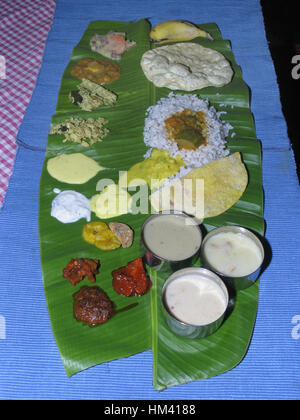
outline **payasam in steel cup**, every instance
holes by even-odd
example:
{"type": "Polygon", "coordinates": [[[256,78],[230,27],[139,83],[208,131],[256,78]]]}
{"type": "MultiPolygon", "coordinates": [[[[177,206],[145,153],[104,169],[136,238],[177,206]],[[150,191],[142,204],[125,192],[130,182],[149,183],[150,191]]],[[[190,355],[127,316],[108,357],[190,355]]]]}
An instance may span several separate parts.
{"type": "Polygon", "coordinates": [[[143,260],[147,265],[157,271],[164,273],[171,273],[185,267],[191,266],[199,259],[202,240],[202,233],[199,224],[191,217],[179,211],[170,211],[150,215],[142,226],[141,235],[141,246],[143,253],[143,260]]]}
{"type": "Polygon", "coordinates": [[[186,338],[203,338],[211,335],[219,329],[223,322],[229,303],[229,295],[226,286],[219,276],[212,272],[206,269],[197,267],[190,267],[184,269],[178,270],[169,277],[164,284],[161,295],[163,311],[166,321],[170,329],[176,334],[186,338]]]}
{"type": "Polygon", "coordinates": [[[246,228],[239,226],[223,226],[212,230],[205,236],[201,246],[201,260],[204,267],[212,271],[220,277],[225,282],[227,286],[237,291],[247,289],[255,283],[261,273],[263,264],[265,257],[264,247],[258,237],[246,228]]]}

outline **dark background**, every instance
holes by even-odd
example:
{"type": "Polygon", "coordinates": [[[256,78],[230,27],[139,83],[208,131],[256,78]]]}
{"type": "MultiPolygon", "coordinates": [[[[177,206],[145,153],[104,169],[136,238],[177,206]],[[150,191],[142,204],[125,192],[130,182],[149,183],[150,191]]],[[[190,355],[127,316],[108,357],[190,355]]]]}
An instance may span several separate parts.
{"type": "MultiPolygon", "coordinates": [[[[300,183],[300,78],[297,80],[292,77],[292,69],[297,65],[292,63],[292,58],[299,54],[299,59],[298,63],[300,63],[300,17],[299,8],[300,2],[297,0],[261,0],[261,4],[264,17],[266,34],[277,77],[278,82],[283,113],[287,123],[288,130],[288,134],[295,157],[297,168],[298,179],[300,183]]],[[[298,73],[300,77],[300,69],[298,73]]]]}

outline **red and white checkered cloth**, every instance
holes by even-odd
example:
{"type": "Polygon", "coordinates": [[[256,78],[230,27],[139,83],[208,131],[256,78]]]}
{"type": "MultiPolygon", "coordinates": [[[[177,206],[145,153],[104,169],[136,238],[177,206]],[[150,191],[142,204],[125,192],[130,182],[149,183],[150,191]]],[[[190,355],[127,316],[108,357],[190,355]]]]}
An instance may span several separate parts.
{"type": "Polygon", "coordinates": [[[43,57],[45,45],[54,16],[56,4],[55,0],[0,0],[0,208],[2,207],[13,167],[17,148],[16,141],[17,134],[33,92],[41,65],[43,57]]]}

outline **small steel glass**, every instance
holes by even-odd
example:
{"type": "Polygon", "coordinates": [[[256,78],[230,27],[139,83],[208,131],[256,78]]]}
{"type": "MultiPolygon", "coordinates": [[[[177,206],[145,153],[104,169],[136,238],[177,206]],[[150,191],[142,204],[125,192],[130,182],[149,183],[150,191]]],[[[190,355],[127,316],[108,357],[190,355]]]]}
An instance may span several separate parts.
{"type": "Polygon", "coordinates": [[[151,215],[145,222],[142,227],[141,234],[141,247],[143,254],[143,259],[146,264],[154,269],[154,270],[169,274],[182,268],[188,267],[194,264],[200,256],[200,251],[202,240],[202,233],[199,225],[195,223],[194,219],[184,213],[177,211],[171,211],[167,213],[163,212],[151,215]],[[169,260],[161,257],[153,252],[147,245],[144,234],[146,225],[155,218],[171,214],[178,215],[185,218],[195,225],[199,229],[200,237],[200,243],[199,247],[195,253],[189,257],[183,260],[169,260]]]}
{"type": "Polygon", "coordinates": [[[163,311],[168,325],[171,330],[178,335],[188,338],[203,338],[213,334],[219,329],[223,322],[229,303],[229,295],[225,284],[216,274],[206,269],[197,267],[190,267],[188,268],[182,269],[172,274],[166,281],[162,290],[162,301],[163,311]],[[211,323],[206,325],[192,325],[181,321],[174,316],[169,309],[166,300],[166,291],[170,283],[187,274],[195,274],[213,281],[222,289],[226,302],[226,308],[223,314],[218,319],[211,323]]]}
{"type": "Polygon", "coordinates": [[[201,259],[203,266],[217,274],[225,283],[228,287],[236,291],[243,290],[248,288],[254,284],[260,275],[265,256],[264,248],[261,242],[256,235],[247,229],[243,227],[239,226],[222,226],[211,231],[206,235],[202,243],[201,250],[201,259]],[[260,266],[253,272],[245,276],[241,277],[237,277],[225,275],[217,270],[209,264],[205,256],[204,249],[208,239],[217,234],[227,232],[240,233],[246,236],[250,239],[258,246],[262,255],[262,262],[260,266]]]}

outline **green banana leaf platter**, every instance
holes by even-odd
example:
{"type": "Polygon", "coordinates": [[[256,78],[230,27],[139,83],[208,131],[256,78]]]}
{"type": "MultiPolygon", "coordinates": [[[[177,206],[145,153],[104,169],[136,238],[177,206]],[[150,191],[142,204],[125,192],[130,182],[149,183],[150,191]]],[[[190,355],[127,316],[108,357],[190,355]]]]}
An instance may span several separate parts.
{"type": "MultiPolygon", "coordinates": [[[[153,358],[153,383],[156,390],[218,375],[231,369],[241,362],[247,352],[254,328],[259,295],[259,280],[248,289],[238,292],[231,301],[231,311],[220,329],[210,337],[199,339],[187,339],[177,336],[168,329],[162,312],[160,295],[165,276],[148,268],[152,284],[151,291],[144,296],[127,298],[116,293],[112,286],[112,271],[124,265],[141,255],[140,244],[140,229],[147,216],[143,214],[126,214],[114,219],[105,219],[106,223],[116,220],[130,225],[134,231],[134,242],[130,248],[111,251],[102,251],[82,239],[81,233],[86,221],[82,219],[75,223],[63,224],[50,215],[52,201],[55,197],[54,188],[77,191],[90,198],[96,194],[96,184],[102,178],[113,179],[117,184],[120,171],[126,171],[134,164],[143,160],[147,149],[143,141],[144,122],[147,108],[170,93],[169,89],[156,87],[146,79],[140,65],[142,54],[157,45],[149,43],[150,24],[145,18],[135,22],[97,21],[91,22],[78,45],[74,48],[70,62],[63,75],[55,114],[52,118],[52,123],[59,123],[72,116],[88,119],[101,116],[108,121],[109,134],[102,141],[88,148],[71,142],[63,143],[63,135],[49,135],[40,185],[39,214],[39,226],[42,270],[45,294],[53,332],[66,371],[69,376],[96,365],[116,359],[130,356],[152,348],[153,358]],[[120,78],[107,87],[118,95],[118,100],[114,107],[105,106],[92,112],[83,111],[68,100],[68,93],[76,88],[81,81],[71,76],[70,69],[79,59],[89,57],[100,58],[99,54],[92,52],[89,45],[90,37],[96,33],[103,34],[113,30],[126,33],[127,39],[136,41],[137,45],[125,53],[119,63],[122,73],[120,78]],[[62,275],[62,271],[71,258],[95,258],[100,260],[101,265],[96,284],[103,289],[114,303],[116,313],[106,324],[93,328],[76,321],[73,312],[74,294],[83,286],[92,284],[87,279],[73,287],[62,275]],[[59,154],[80,152],[94,159],[106,169],[85,184],[75,185],[64,184],[51,177],[47,171],[47,160],[59,154]]],[[[242,77],[242,73],[234,58],[230,42],[222,39],[221,34],[215,23],[199,25],[213,36],[214,41],[198,37],[192,41],[219,51],[230,61],[234,71],[234,77],[231,83],[221,88],[207,88],[193,92],[206,99],[219,111],[225,111],[220,117],[231,124],[233,128],[228,135],[228,146],[231,153],[240,151],[249,175],[249,184],[241,199],[230,209],[218,217],[204,220],[203,227],[208,231],[215,227],[223,225],[243,225],[260,235],[264,234],[261,146],[256,137],[254,121],[250,110],[249,90],[242,77]]],[[[100,220],[92,213],[92,221],[100,220]]]]}

